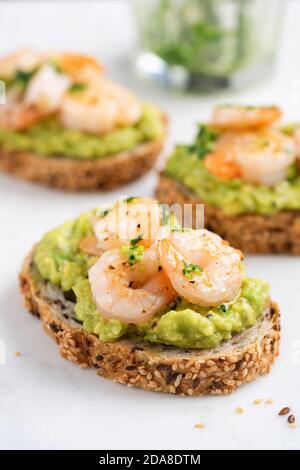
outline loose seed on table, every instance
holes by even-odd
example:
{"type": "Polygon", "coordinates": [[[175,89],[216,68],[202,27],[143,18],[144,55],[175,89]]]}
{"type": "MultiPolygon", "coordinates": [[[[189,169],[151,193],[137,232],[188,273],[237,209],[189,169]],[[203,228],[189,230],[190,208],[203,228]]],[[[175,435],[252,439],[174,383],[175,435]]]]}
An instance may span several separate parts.
{"type": "Polygon", "coordinates": [[[244,410],[243,408],[238,406],[239,407],[236,407],[235,411],[237,412],[235,413],[241,414],[245,411],[244,410]]]}
{"type": "Polygon", "coordinates": [[[291,415],[288,416],[288,423],[292,424],[295,423],[295,416],[291,414],[291,415]]]}
{"type": "Polygon", "coordinates": [[[279,411],[278,415],[282,416],[288,414],[290,412],[290,408],[289,407],[285,407],[283,408],[279,411]]]}
{"type": "Polygon", "coordinates": [[[195,428],[201,429],[205,428],[205,423],[197,423],[196,425],[195,423],[195,428]]]}

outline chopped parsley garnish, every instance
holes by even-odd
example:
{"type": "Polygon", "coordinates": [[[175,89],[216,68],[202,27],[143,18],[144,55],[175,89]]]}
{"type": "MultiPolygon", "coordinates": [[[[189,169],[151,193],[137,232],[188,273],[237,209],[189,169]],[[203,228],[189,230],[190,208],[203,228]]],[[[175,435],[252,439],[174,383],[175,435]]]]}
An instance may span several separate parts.
{"type": "Polygon", "coordinates": [[[72,93],[75,93],[83,91],[87,88],[87,85],[84,83],[75,83],[73,84],[72,84],[70,88],[69,87],[69,91],[72,93]]]}
{"type": "Polygon", "coordinates": [[[202,272],[202,270],[199,265],[191,263],[189,263],[184,260],[184,267],[182,271],[185,276],[189,279],[192,279],[194,275],[201,274],[202,272]]]}
{"type": "Polygon", "coordinates": [[[218,137],[218,132],[211,127],[207,125],[201,124],[197,135],[195,141],[195,143],[188,147],[188,150],[197,154],[199,159],[203,159],[207,154],[213,151],[216,141],[218,137]]]}
{"type": "Polygon", "coordinates": [[[129,197],[125,199],[124,198],[124,203],[130,203],[134,201],[134,200],[138,198],[135,197],[129,197]]]}
{"type": "Polygon", "coordinates": [[[298,173],[297,164],[295,163],[291,165],[290,166],[288,169],[287,180],[289,181],[293,181],[298,175],[298,173]]]}
{"type": "Polygon", "coordinates": [[[182,233],[187,232],[192,230],[191,228],[178,226],[179,227],[176,227],[172,228],[171,232],[177,232],[182,233]]]}
{"type": "Polygon", "coordinates": [[[30,80],[33,76],[36,73],[37,69],[30,70],[32,71],[17,70],[14,77],[10,80],[8,81],[7,86],[15,86],[21,89],[23,93],[26,89],[30,80]]]}
{"type": "Polygon", "coordinates": [[[228,309],[228,306],[224,304],[221,304],[218,308],[218,310],[222,313],[226,313],[228,309]]]}
{"type": "Polygon", "coordinates": [[[127,256],[128,258],[128,262],[130,266],[134,266],[135,264],[143,259],[144,251],[144,246],[138,244],[139,241],[143,239],[143,235],[141,234],[135,238],[131,240],[129,245],[124,245],[121,249],[122,254],[127,256]]]}
{"type": "Polygon", "coordinates": [[[137,237],[131,240],[130,239],[130,244],[131,246],[135,246],[137,245],[139,241],[143,240],[143,234],[139,234],[137,237]]]}
{"type": "Polygon", "coordinates": [[[101,217],[105,217],[110,211],[110,209],[105,209],[101,211],[99,215],[101,217]]]}

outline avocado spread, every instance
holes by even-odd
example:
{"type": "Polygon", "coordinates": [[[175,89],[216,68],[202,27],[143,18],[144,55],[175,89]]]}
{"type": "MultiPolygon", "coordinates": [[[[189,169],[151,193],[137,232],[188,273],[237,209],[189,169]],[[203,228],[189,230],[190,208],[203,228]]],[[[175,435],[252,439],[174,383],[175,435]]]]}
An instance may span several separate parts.
{"type": "Polygon", "coordinates": [[[28,151],[33,152],[42,157],[54,157],[65,156],[76,159],[96,159],[120,152],[129,150],[144,142],[157,139],[163,135],[163,126],[161,116],[158,110],[150,105],[146,104],[143,107],[143,112],[140,120],[136,125],[121,127],[107,134],[100,136],[90,134],[75,130],[67,129],[61,126],[57,119],[53,117],[39,123],[24,131],[15,131],[6,129],[0,127],[0,146],[9,151],[28,151]]]}
{"type": "Polygon", "coordinates": [[[34,257],[34,265],[42,278],[61,288],[66,292],[71,290],[75,293],[76,299],[75,313],[77,318],[86,330],[99,336],[101,341],[112,341],[123,336],[145,339],[151,342],[160,343],[185,348],[212,348],[217,346],[224,340],[229,339],[232,335],[242,331],[254,325],[267,306],[269,297],[269,287],[266,282],[251,278],[245,278],[239,296],[231,303],[212,308],[206,308],[191,304],[179,297],[148,322],[138,326],[124,324],[117,320],[107,320],[101,317],[93,300],[89,282],[87,276],[88,270],[98,258],[82,252],[79,247],[80,241],[87,236],[94,233],[90,219],[94,211],[81,215],[78,219],[68,222],[46,234],[36,247],[34,257]]]}
{"type": "Polygon", "coordinates": [[[227,215],[252,214],[272,215],[281,211],[290,210],[300,210],[300,177],[294,164],[289,168],[289,174],[287,179],[271,187],[246,183],[240,179],[224,180],[217,177],[207,170],[204,163],[204,157],[211,149],[211,140],[213,136],[207,134],[205,139],[199,146],[199,141],[191,146],[178,146],[167,161],[165,172],[169,176],[181,183],[187,188],[197,195],[202,201],[210,204],[220,209],[227,215]]]}

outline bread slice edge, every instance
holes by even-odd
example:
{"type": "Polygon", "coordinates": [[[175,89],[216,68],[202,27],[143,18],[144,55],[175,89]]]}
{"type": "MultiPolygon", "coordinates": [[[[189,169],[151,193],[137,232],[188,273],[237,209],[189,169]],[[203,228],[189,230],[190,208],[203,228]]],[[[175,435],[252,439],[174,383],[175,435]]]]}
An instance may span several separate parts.
{"type": "Polygon", "coordinates": [[[199,197],[180,182],[170,177],[163,172],[160,175],[158,185],[156,191],[156,197],[163,203],[170,205],[176,203],[181,205],[186,204],[192,204],[194,209],[197,204],[204,204],[204,224],[206,228],[218,234],[223,238],[229,241],[230,244],[246,253],[253,254],[265,254],[284,253],[296,255],[300,255],[300,211],[284,211],[271,215],[252,214],[230,215],[225,214],[222,210],[203,201],[199,197]]]}
{"type": "Polygon", "coordinates": [[[162,120],[164,127],[163,135],[157,139],[142,143],[130,150],[112,154],[102,158],[96,159],[75,159],[67,156],[61,157],[42,157],[32,152],[9,151],[0,146],[0,170],[13,175],[21,179],[47,186],[69,191],[77,191],[110,190],[128,182],[132,181],[143,175],[153,167],[157,158],[163,149],[167,131],[167,117],[162,114],[162,120]]]}
{"type": "Polygon", "coordinates": [[[32,251],[25,260],[19,276],[20,288],[27,310],[41,319],[44,329],[57,343],[62,356],[83,368],[94,367],[99,375],[113,380],[118,383],[154,391],[188,396],[210,394],[214,395],[229,394],[237,388],[261,375],[269,372],[275,359],[279,355],[280,332],[280,312],[277,304],[271,301],[269,306],[256,325],[224,342],[217,348],[210,350],[183,349],[141,341],[134,342],[128,339],[121,339],[114,342],[104,343],[97,336],[89,333],[73,320],[65,318],[68,306],[64,305],[59,295],[53,299],[45,296],[43,289],[50,285],[44,281],[37,283],[33,275],[32,251]]]}

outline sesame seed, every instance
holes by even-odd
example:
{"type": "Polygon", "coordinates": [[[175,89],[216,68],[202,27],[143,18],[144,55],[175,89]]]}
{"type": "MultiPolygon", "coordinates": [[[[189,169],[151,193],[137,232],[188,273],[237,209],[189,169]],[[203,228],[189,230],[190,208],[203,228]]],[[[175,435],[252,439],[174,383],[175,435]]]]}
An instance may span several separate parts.
{"type": "Polygon", "coordinates": [[[182,379],[182,374],[179,374],[176,379],[174,385],[176,389],[178,386],[179,386],[182,379]]]}
{"type": "Polygon", "coordinates": [[[200,423],[195,424],[194,427],[198,429],[202,429],[205,428],[205,423],[200,422],[200,423]]]}
{"type": "Polygon", "coordinates": [[[289,427],[294,429],[298,427],[297,426],[295,423],[289,423],[289,425],[288,423],[289,427]]]}
{"type": "Polygon", "coordinates": [[[253,402],[253,404],[257,405],[261,404],[263,400],[261,399],[255,399],[253,402]]]}
{"type": "Polygon", "coordinates": [[[14,354],[15,357],[20,357],[22,355],[20,351],[16,351],[14,354]]]}
{"type": "Polygon", "coordinates": [[[81,363],[80,362],[79,367],[83,369],[84,368],[88,368],[89,367],[87,363],[81,363]]]}
{"type": "Polygon", "coordinates": [[[273,404],[273,400],[270,398],[269,398],[265,400],[265,403],[268,404],[273,404]]]}
{"type": "Polygon", "coordinates": [[[155,369],[154,374],[158,379],[161,379],[162,378],[161,374],[157,369],[156,371],[155,369]]]}
{"type": "Polygon", "coordinates": [[[239,407],[236,407],[235,411],[237,414],[241,414],[245,411],[244,410],[242,407],[238,406],[239,407]]]}

